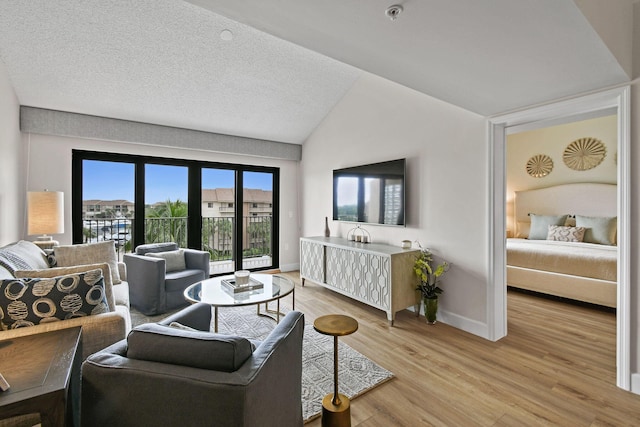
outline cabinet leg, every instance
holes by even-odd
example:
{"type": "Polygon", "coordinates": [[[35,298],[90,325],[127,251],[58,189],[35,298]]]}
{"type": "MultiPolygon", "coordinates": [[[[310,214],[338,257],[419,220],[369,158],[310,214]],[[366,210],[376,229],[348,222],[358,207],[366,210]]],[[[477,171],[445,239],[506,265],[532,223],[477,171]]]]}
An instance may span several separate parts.
{"type": "Polygon", "coordinates": [[[305,283],[305,278],[301,278],[301,286],[304,287],[305,283]]]}

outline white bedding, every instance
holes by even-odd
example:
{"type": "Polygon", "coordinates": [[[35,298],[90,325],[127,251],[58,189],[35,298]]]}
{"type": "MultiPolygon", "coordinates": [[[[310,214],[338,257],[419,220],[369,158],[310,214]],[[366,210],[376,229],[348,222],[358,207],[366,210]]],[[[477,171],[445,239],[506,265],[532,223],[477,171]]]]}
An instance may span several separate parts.
{"type": "Polygon", "coordinates": [[[507,265],[531,269],[616,282],[617,278],[617,247],[597,244],[579,242],[563,242],[557,241],[516,239],[507,239],[507,265]]]}

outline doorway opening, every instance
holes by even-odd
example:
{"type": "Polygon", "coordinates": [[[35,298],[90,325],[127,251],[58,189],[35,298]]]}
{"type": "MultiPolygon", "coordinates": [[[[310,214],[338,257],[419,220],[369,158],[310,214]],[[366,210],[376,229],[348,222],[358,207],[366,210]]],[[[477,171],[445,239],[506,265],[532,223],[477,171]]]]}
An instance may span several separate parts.
{"type": "Polygon", "coordinates": [[[490,281],[493,285],[487,308],[490,339],[497,340],[507,334],[506,263],[506,131],[527,126],[533,127],[545,125],[557,120],[570,120],[584,115],[612,111],[617,114],[617,179],[618,219],[617,223],[618,253],[617,273],[618,283],[617,299],[616,356],[617,386],[629,391],[631,385],[630,366],[631,345],[630,328],[630,297],[629,276],[630,268],[629,251],[630,245],[629,222],[630,196],[630,167],[629,156],[630,134],[630,87],[623,87],[565,101],[555,103],[493,118],[489,122],[489,133],[491,168],[490,185],[491,198],[490,215],[492,222],[490,229],[490,281]]]}

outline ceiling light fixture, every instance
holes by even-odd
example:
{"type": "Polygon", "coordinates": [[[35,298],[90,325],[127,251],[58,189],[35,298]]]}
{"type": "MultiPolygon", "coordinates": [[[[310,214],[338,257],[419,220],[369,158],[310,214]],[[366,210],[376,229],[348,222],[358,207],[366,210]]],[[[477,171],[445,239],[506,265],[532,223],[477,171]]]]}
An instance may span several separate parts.
{"type": "Polygon", "coordinates": [[[389,6],[385,11],[385,15],[391,19],[392,21],[396,19],[399,14],[403,11],[403,7],[400,5],[395,5],[389,6]]]}
{"type": "Polygon", "coordinates": [[[223,29],[220,34],[220,38],[225,41],[229,41],[233,39],[233,33],[229,30],[227,29],[223,29]]]}

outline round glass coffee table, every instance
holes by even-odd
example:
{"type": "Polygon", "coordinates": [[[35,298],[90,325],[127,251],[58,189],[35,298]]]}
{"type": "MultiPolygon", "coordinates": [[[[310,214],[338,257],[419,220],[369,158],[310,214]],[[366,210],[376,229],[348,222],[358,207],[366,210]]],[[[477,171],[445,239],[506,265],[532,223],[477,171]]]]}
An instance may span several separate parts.
{"type": "Polygon", "coordinates": [[[280,299],[290,294],[292,295],[292,309],[295,309],[295,286],[291,280],[283,276],[266,274],[251,274],[249,286],[244,287],[234,287],[234,275],[217,277],[198,282],[185,289],[184,294],[186,300],[193,303],[203,302],[211,305],[214,309],[214,332],[218,332],[218,307],[225,307],[257,305],[257,315],[268,317],[279,323],[280,317],[285,315],[280,310],[280,299]],[[268,308],[268,303],[276,300],[276,309],[272,310],[268,308]],[[261,313],[260,304],[265,304],[265,311],[261,313]]]}

